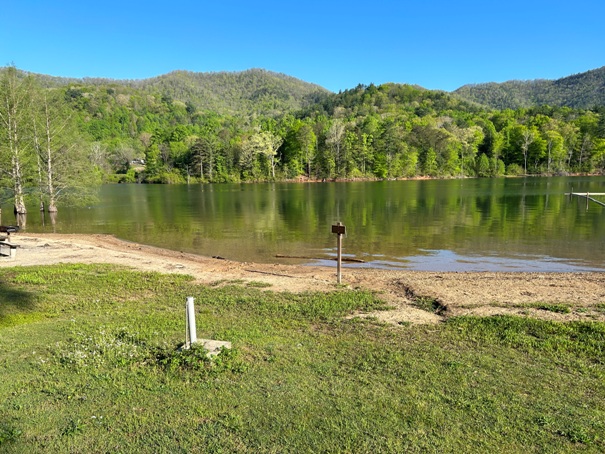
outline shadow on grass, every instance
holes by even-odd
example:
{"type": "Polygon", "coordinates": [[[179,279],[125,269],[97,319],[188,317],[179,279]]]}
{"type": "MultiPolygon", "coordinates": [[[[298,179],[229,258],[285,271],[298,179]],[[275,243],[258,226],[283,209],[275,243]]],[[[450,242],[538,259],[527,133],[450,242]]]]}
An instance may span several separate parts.
{"type": "Polygon", "coordinates": [[[12,325],[11,319],[12,320],[21,315],[32,311],[34,307],[34,295],[30,292],[14,288],[14,287],[0,280],[0,326],[12,325]]]}

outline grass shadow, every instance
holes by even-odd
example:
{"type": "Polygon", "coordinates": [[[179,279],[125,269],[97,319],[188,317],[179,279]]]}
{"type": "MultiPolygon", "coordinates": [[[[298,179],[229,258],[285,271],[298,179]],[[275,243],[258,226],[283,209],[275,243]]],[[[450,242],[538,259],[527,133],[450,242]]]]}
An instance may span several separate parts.
{"type": "Polygon", "coordinates": [[[30,292],[16,288],[0,279],[0,327],[17,324],[16,320],[20,318],[27,313],[31,313],[34,307],[34,295],[30,292]]]}

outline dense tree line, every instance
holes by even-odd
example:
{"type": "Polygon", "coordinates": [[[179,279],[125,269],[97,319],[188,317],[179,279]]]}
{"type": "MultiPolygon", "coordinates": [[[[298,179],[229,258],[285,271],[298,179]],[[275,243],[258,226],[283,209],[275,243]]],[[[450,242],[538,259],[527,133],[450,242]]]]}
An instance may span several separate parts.
{"type": "MultiPolygon", "coordinates": [[[[103,175],[106,181],[162,183],[255,181],[425,177],[448,178],[535,174],[544,175],[603,172],[605,168],[605,110],[598,108],[588,110],[546,106],[518,109],[490,110],[451,94],[398,84],[359,86],[337,94],[316,94],[312,101],[296,109],[281,106],[269,114],[251,110],[217,112],[199,105],[186,97],[187,90],[165,90],[107,81],[83,81],[40,88],[31,77],[23,77],[11,69],[3,72],[0,151],[4,193],[16,197],[16,207],[21,205],[19,193],[40,198],[50,207],[57,204],[51,200],[52,190],[42,184],[54,168],[64,177],[52,177],[55,185],[62,181],[61,194],[76,194],[74,181],[85,182],[86,178],[74,177],[75,173],[86,170],[91,175],[103,175]],[[13,91],[7,84],[13,79],[23,94],[18,120],[19,138],[12,140],[7,97],[13,91]],[[18,177],[13,156],[22,159],[23,177],[18,177]],[[51,122],[50,133],[44,131],[45,118],[51,122]],[[43,152],[50,134],[50,155],[43,152]]],[[[272,98],[270,91],[263,91],[261,104],[272,98]]],[[[257,90],[261,82],[244,79],[257,90]]]]}
{"type": "Polygon", "coordinates": [[[200,181],[209,182],[305,179],[399,178],[406,177],[483,177],[531,174],[545,175],[602,172],[605,165],[605,123],[602,109],[586,110],[544,107],[499,111],[487,110],[449,94],[406,85],[386,84],[381,86],[362,86],[322,98],[304,110],[272,116],[220,115],[163,95],[152,96],[124,87],[70,87],[65,89],[65,99],[77,113],[80,128],[88,137],[97,158],[96,163],[107,172],[117,172],[121,181],[170,182],[200,181]]]}

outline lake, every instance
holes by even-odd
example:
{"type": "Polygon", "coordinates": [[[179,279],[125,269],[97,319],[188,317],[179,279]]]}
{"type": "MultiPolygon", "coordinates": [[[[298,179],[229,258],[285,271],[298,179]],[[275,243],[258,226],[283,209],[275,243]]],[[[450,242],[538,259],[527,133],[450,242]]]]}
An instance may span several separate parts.
{"type": "MultiPolygon", "coordinates": [[[[240,261],[334,264],[336,237],[331,231],[331,225],[339,221],[347,226],[342,248],[346,256],[366,262],[344,265],[439,271],[598,271],[605,269],[605,208],[593,203],[586,209],[586,202],[564,196],[565,192],[605,192],[605,177],[553,177],[549,178],[528,178],[355,182],[185,185],[106,185],[101,188],[99,204],[84,208],[62,208],[53,226],[48,213],[44,217],[30,205],[24,232],[91,233],[113,234],[122,239],[208,256],[217,256],[240,261]],[[277,254],[307,258],[299,259],[279,259],[277,254]]],[[[16,223],[10,206],[3,206],[2,224],[16,223]]]]}

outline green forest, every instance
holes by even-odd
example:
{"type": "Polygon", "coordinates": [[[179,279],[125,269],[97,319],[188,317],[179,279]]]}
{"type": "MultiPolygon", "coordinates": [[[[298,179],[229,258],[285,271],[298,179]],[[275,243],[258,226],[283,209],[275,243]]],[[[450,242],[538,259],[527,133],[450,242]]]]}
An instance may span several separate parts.
{"type": "Polygon", "coordinates": [[[251,70],[240,73],[195,74],[180,71],[146,81],[119,81],[100,79],[62,79],[25,73],[11,66],[0,71],[0,200],[14,200],[16,212],[27,212],[26,205],[35,202],[52,212],[60,205],[88,199],[91,187],[101,182],[132,183],[172,183],[251,182],[284,180],[307,181],[365,179],[494,177],[529,175],[601,174],[605,168],[605,107],[596,103],[592,108],[539,105],[514,109],[494,109],[451,93],[402,84],[363,85],[335,94],[314,85],[265,70],[251,70]]]}

